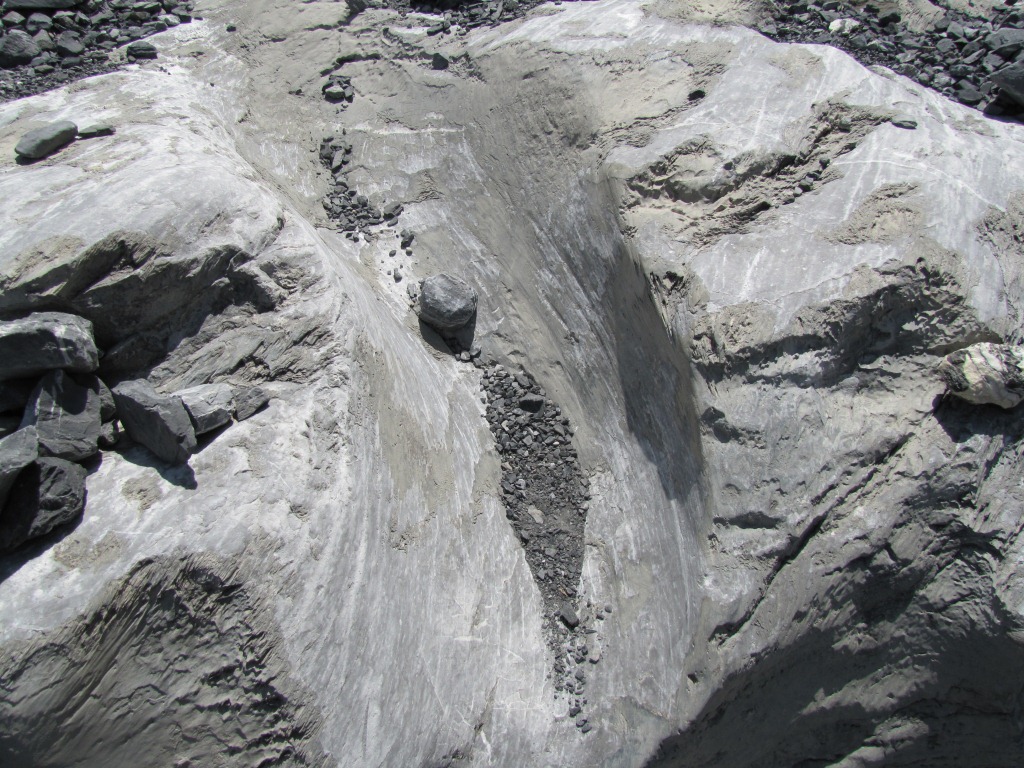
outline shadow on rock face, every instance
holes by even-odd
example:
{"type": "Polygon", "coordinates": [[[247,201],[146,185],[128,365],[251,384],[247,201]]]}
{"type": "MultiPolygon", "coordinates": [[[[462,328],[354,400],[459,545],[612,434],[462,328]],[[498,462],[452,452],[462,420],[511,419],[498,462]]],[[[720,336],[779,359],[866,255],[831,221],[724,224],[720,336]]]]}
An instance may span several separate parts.
{"type": "Polygon", "coordinates": [[[469,352],[473,347],[477,317],[475,313],[470,320],[463,328],[451,333],[441,334],[421,319],[419,321],[419,329],[422,337],[427,344],[442,354],[447,355],[456,355],[463,351],[469,352]]]}
{"type": "Polygon", "coordinates": [[[26,564],[40,556],[74,532],[83,517],[80,515],[70,522],[55,529],[49,533],[29,541],[13,552],[0,556],[0,585],[26,564]]]}
{"type": "Polygon", "coordinates": [[[199,487],[193,469],[187,463],[176,466],[170,466],[156,458],[146,449],[136,444],[116,451],[127,461],[136,465],[155,469],[162,478],[173,485],[193,491],[199,487]]]}
{"type": "Polygon", "coordinates": [[[937,395],[933,403],[933,412],[936,419],[948,436],[957,443],[963,443],[975,435],[983,435],[988,437],[1001,436],[1014,440],[1024,437],[1024,406],[1007,409],[994,405],[978,405],[967,402],[953,395],[937,395]]]}

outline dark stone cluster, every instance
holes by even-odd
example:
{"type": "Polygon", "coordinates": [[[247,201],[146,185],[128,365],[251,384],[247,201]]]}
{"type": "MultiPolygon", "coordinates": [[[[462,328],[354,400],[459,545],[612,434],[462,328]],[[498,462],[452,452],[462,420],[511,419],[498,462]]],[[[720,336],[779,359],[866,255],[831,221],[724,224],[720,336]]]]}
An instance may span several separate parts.
{"type": "Polygon", "coordinates": [[[260,387],[232,387],[225,383],[202,384],[170,395],[159,393],[144,378],[124,380],[104,369],[91,322],[76,315],[60,312],[37,312],[15,320],[0,321],[0,554],[7,553],[80,519],[86,503],[86,474],[102,452],[132,441],[144,447],[161,462],[171,465],[184,464],[199,446],[198,436],[212,435],[232,422],[247,419],[266,405],[270,396],[260,387]]]}
{"type": "Polygon", "coordinates": [[[864,64],[885,66],[966,105],[978,108],[991,115],[1020,116],[1024,111],[1024,14],[1017,7],[1018,0],[1006,0],[1004,8],[986,21],[949,10],[924,32],[914,32],[907,29],[895,4],[883,2],[855,5],[837,0],[796,0],[774,4],[773,21],[761,25],[761,32],[778,41],[827,44],[844,50],[864,64]]]}
{"type": "MultiPolygon", "coordinates": [[[[319,155],[322,163],[332,174],[332,187],[323,200],[323,206],[330,220],[351,238],[355,238],[357,233],[385,223],[394,223],[403,210],[402,203],[391,203],[379,209],[372,205],[367,197],[358,193],[350,184],[348,172],[353,146],[342,129],[340,136],[328,135],[321,141],[319,155]]],[[[411,233],[404,231],[399,234],[401,248],[408,250],[414,237],[411,233]]]]}
{"type": "Polygon", "coordinates": [[[586,661],[597,662],[587,645],[587,638],[593,632],[579,616],[577,587],[581,577],[584,548],[584,533],[590,494],[572,440],[574,428],[531,375],[524,371],[513,373],[501,365],[477,364],[484,369],[482,380],[487,402],[486,417],[502,460],[501,490],[507,517],[520,540],[531,571],[543,597],[545,609],[544,631],[555,657],[556,689],[573,697],[574,717],[582,731],[591,730],[581,711],[585,703],[586,661]]]}
{"type": "MultiPolygon", "coordinates": [[[[38,93],[84,77],[109,71],[117,67],[108,58],[111,50],[192,20],[193,0],[5,0],[0,18],[0,100],[8,100],[38,93]]],[[[138,56],[130,48],[128,58],[155,58],[155,49],[148,45],[138,47],[138,56]]]]}
{"type": "Polygon", "coordinates": [[[463,30],[512,20],[521,17],[530,9],[540,4],[540,0],[387,0],[385,4],[393,9],[438,15],[442,18],[428,29],[428,34],[433,35],[449,32],[454,24],[463,30]]]}

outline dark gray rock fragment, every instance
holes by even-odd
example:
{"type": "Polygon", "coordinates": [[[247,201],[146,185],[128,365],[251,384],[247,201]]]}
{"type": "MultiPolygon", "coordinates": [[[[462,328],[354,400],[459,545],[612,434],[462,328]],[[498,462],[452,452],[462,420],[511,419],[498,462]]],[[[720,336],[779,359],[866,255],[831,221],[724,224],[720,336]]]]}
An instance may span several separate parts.
{"type": "Polygon", "coordinates": [[[46,374],[37,386],[30,400],[22,422],[22,427],[34,426],[38,436],[40,455],[62,458],[71,461],[83,461],[96,454],[101,424],[101,400],[96,377],[93,388],[80,385],[66,371],[58,370],[46,374]]]}
{"type": "Polygon", "coordinates": [[[239,421],[244,421],[262,409],[269,402],[270,396],[262,387],[255,386],[253,387],[240,387],[235,389],[234,398],[235,418],[239,421]]]}
{"type": "Polygon", "coordinates": [[[11,490],[0,516],[0,552],[10,551],[31,540],[47,534],[56,528],[71,522],[80,516],[84,509],[86,490],[85,486],[86,470],[82,466],[57,458],[40,458],[20,473],[11,490]]]}
{"type": "Polygon", "coordinates": [[[29,63],[34,58],[40,54],[41,50],[37,42],[27,33],[21,30],[12,30],[0,38],[0,67],[9,68],[29,63]]]}
{"type": "Polygon", "coordinates": [[[520,398],[519,405],[523,410],[533,413],[539,412],[543,407],[546,401],[544,397],[540,395],[531,393],[520,398]]]}
{"type": "Polygon", "coordinates": [[[121,434],[120,423],[116,420],[112,420],[102,424],[98,441],[99,448],[106,450],[112,449],[120,442],[121,434]]]}
{"type": "Polygon", "coordinates": [[[35,313],[26,318],[0,323],[0,381],[38,375],[54,369],[64,369],[76,372],[91,372],[96,370],[98,363],[98,351],[93,340],[92,324],[79,316],[62,313],[35,313]]]}
{"type": "Polygon", "coordinates": [[[78,131],[76,125],[69,121],[58,121],[30,131],[23,135],[14,148],[17,156],[31,160],[37,160],[48,156],[70,143],[76,138],[78,131]]]}
{"type": "Polygon", "coordinates": [[[990,76],[991,81],[1000,88],[1000,94],[1024,108],[1024,62],[1018,62],[990,76]]]}
{"type": "Polygon", "coordinates": [[[147,41],[140,41],[129,44],[126,49],[126,54],[129,60],[151,60],[158,58],[158,51],[155,45],[147,41]]]}
{"type": "Polygon", "coordinates": [[[426,279],[422,283],[419,297],[418,312],[420,318],[424,323],[441,332],[452,332],[463,328],[475,315],[477,308],[477,296],[475,291],[466,283],[460,279],[444,274],[439,274],[426,279]]]}
{"type": "Polygon", "coordinates": [[[563,601],[560,606],[558,611],[560,619],[571,629],[576,628],[579,624],[579,617],[571,605],[567,601],[563,601]]]}
{"type": "Polygon", "coordinates": [[[0,510],[2,510],[8,495],[20,472],[38,458],[38,443],[35,429],[27,426],[0,440],[0,510]]]}
{"type": "Polygon", "coordinates": [[[172,464],[180,464],[186,462],[197,446],[193,425],[180,397],[159,394],[144,379],[120,383],[113,391],[119,417],[127,434],[134,440],[147,448],[160,459],[172,464]]]}
{"type": "Polygon", "coordinates": [[[196,435],[204,434],[231,422],[234,405],[233,389],[225,383],[213,383],[189,388],[176,393],[181,399],[192,421],[196,435]]]}

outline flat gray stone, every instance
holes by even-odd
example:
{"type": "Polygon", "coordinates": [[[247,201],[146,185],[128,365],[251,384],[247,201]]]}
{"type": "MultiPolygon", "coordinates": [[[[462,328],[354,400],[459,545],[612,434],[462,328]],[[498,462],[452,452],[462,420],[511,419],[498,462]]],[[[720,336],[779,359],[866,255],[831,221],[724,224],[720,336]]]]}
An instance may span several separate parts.
{"type": "Polygon", "coordinates": [[[262,387],[256,386],[252,387],[237,387],[234,391],[235,417],[238,421],[244,421],[259,411],[269,402],[270,396],[262,387]]]}
{"type": "Polygon", "coordinates": [[[15,152],[18,157],[35,160],[43,158],[57,151],[73,141],[78,133],[77,125],[69,121],[58,121],[32,130],[23,135],[15,147],[15,152]]]}
{"type": "Polygon", "coordinates": [[[0,38],[0,67],[8,68],[28,63],[41,52],[39,45],[32,37],[22,30],[12,30],[0,38]]]}
{"type": "Polygon", "coordinates": [[[0,552],[10,551],[31,540],[47,534],[56,528],[71,522],[80,516],[84,509],[86,491],[85,487],[86,471],[83,466],[58,458],[40,458],[21,471],[7,498],[7,502],[0,514],[0,552]]]}
{"type": "Polygon", "coordinates": [[[117,407],[118,415],[127,434],[134,440],[147,448],[160,459],[172,464],[183,464],[196,449],[195,430],[180,397],[159,394],[144,379],[120,383],[112,390],[117,407]]]}
{"type": "Polygon", "coordinates": [[[79,138],[93,138],[114,135],[116,131],[115,127],[109,123],[102,122],[93,124],[80,128],[78,132],[79,138]]]}
{"type": "Polygon", "coordinates": [[[568,628],[576,628],[579,624],[579,618],[572,606],[568,601],[563,601],[559,608],[559,616],[568,628]]]}
{"type": "Polygon", "coordinates": [[[83,461],[97,453],[101,424],[101,400],[96,378],[92,377],[93,388],[81,385],[62,369],[46,374],[38,384],[27,406],[21,427],[35,426],[38,436],[40,455],[62,458],[71,461],[83,461]]]}
{"type": "Polygon", "coordinates": [[[191,418],[196,435],[207,433],[231,422],[234,406],[233,387],[224,383],[213,383],[193,387],[177,392],[176,395],[181,398],[186,410],[191,418]]]}
{"type": "Polygon", "coordinates": [[[22,470],[38,458],[38,443],[35,429],[27,426],[0,440],[0,510],[2,510],[9,492],[14,484],[17,477],[22,470]]]}
{"type": "Polygon", "coordinates": [[[98,363],[98,351],[93,340],[92,324],[79,316],[63,313],[36,313],[19,320],[0,322],[0,381],[40,375],[50,370],[61,369],[86,373],[96,370],[98,363]]]}
{"type": "Polygon", "coordinates": [[[452,332],[463,328],[475,315],[477,308],[477,296],[475,291],[461,279],[444,274],[439,274],[423,280],[419,297],[418,312],[420,318],[424,323],[441,332],[452,332]]]}

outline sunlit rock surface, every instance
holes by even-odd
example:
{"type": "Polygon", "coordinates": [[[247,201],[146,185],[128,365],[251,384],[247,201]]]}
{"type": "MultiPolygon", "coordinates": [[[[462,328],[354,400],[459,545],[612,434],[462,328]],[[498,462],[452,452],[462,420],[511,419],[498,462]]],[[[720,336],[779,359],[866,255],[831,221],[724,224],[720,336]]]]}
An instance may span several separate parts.
{"type": "Polygon", "coordinates": [[[1022,634],[1020,414],[945,398],[937,366],[944,355],[977,342],[1021,343],[1024,128],[995,121],[824,46],[779,46],[749,29],[688,24],[660,3],[605,1],[538,7],[523,20],[462,35],[427,36],[432,18],[368,9],[343,26],[344,3],[210,3],[200,20],[154,37],[161,59],[0,107],[0,305],[4,312],[73,311],[93,321],[102,350],[144,333],[163,351],[143,372],[162,393],[213,382],[265,387],[270,407],[201,444],[186,466],[168,467],[139,447],[107,452],[91,468],[82,523],[3,559],[0,603],[0,753],[10,765],[500,765],[504,766],[1013,765],[1021,761],[1022,634]],[[600,662],[586,666],[587,734],[581,733],[552,677],[540,595],[501,502],[501,464],[485,419],[478,371],[424,338],[405,285],[442,271],[463,278],[479,296],[473,339],[488,359],[531,372],[571,421],[590,494],[578,615],[600,662]],[[321,137],[344,130],[353,145],[350,182],[376,205],[404,203],[398,223],[353,240],[331,229],[320,203],[331,179],[316,155],[321,137]],[[80,140],[35,165],[15,165],[13,145],[36,124],[112,122],[116,135],[80,140]],[[320,87],[340,56],[357,94],[345,109],[321,98],[320,87]],[[399,228],[417,233],[411,256],[398,249],[399,228]]]}

